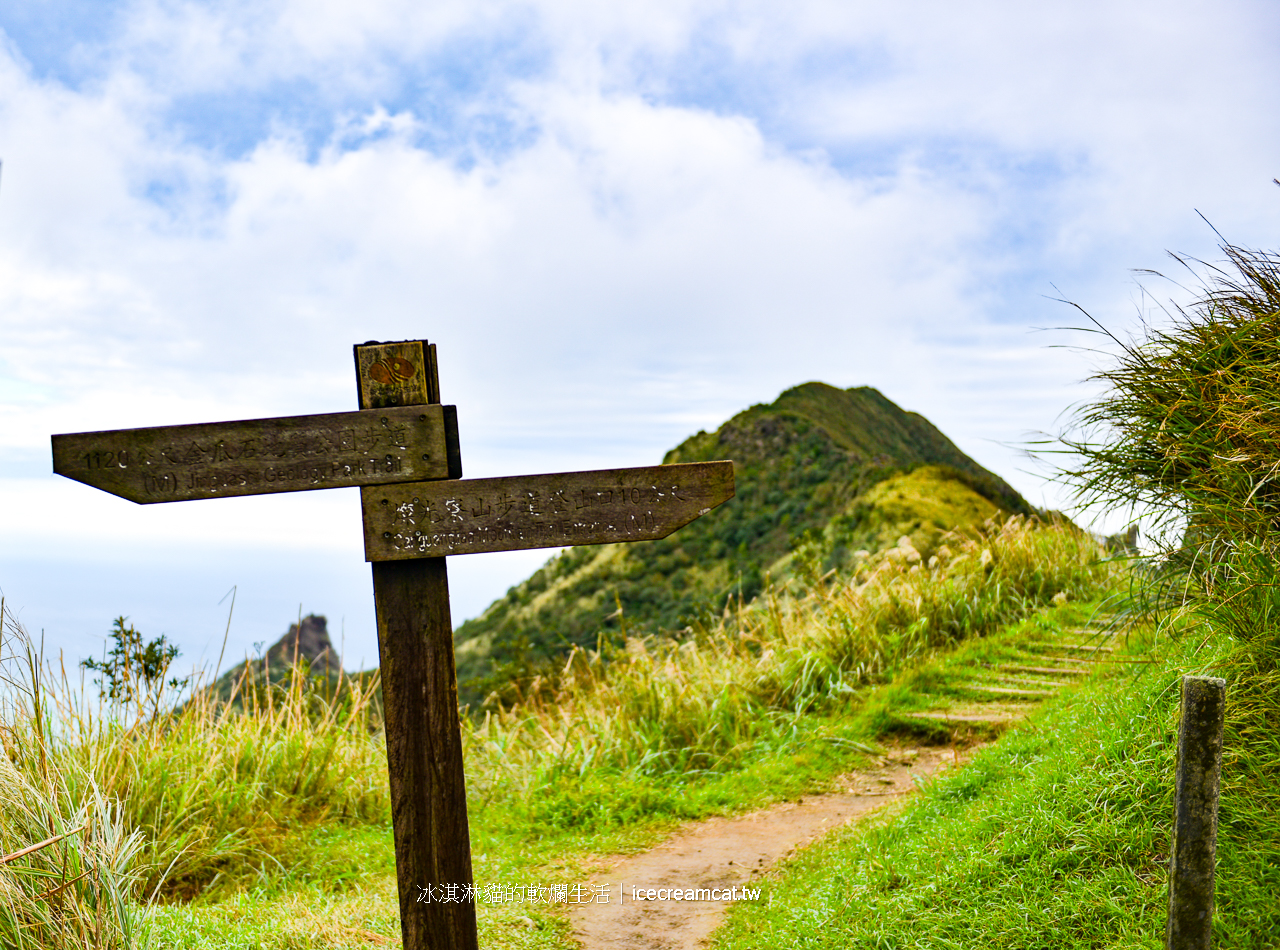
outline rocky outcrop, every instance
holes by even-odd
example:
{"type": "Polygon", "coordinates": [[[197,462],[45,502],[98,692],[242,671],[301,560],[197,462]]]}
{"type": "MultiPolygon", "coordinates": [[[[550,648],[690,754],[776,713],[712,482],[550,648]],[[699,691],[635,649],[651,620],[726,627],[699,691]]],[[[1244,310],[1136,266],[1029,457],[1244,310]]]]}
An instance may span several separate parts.
{"type": "Polygon", "coordinates": [[[296,663],[312,677],[318,677],[323,680],[334,680],[338,675],[341,667],[340,658],[334,649],[327,628],[327,619],[322,615],[313,614],[302,618],[300,622],[291,624],[286,634],[259,657],[245,660],[223,673],[211,688],[215,695],[224,700],[234,697],[234,705],[240,706],[244,693],[273,684],[287,684],[291,679],[296,663]]]}
{"type": "Polygon", "coordinates": [[[323,671],[327,666],[336,671],[340,663],[327,630],[327,620],[325,616],[312,614],[301,619],[300,623],[291,624],[287,633],[267,651],[265,657],[269,668],[286,668],[295,662],[305,660],[312,671],[323,671]]]}

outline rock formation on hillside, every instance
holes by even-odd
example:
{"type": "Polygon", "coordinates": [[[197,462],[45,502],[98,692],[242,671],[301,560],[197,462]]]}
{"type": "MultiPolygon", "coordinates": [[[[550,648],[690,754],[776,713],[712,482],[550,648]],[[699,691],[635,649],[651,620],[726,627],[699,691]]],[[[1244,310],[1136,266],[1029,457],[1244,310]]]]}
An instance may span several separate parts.
{"type": "Polygon", "coordinates": [[[300,623],[291,624],[287,633],[267,651],[265,657],[268,666],[285,668],[296,660],[306,660],[313,671],[321,671],[328,665],[336,671],[338,667],[338,659],[327,630],[327,620],[325,616],[312,614],[301,619],[300,623]]]}
{"type": "Polygon", "coordinates": [[[341,665],[328,633],[326,617],[312,614],[289,626],[288,632],[259,657],[249,659],[236,665],[222,674],[212,688],[216,695],[223,699],[256,686],[287,683],[292,675],[295,661],[311,675],[331,679],[338,675],[341,665]]]}

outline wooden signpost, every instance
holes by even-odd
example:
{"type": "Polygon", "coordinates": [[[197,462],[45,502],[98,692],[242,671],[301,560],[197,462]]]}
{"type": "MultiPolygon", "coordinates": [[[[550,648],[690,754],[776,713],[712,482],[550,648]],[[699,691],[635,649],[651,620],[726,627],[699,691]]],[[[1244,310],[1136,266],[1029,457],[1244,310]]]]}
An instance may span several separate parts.
{"type": "Polygon", "coordinates": [[[355,486],[361,487],[366,559],[372,562],[403,944],[406,950],[476,950],[475,901],[418,902],[423,888],[474,894],[471,860],[446,565],[446,555],[662,538],[734,496],[733,463],[725,461],[559,474],[462,480],[455,407],[440,405],[435,346],[423,341],[360,344],[354,348],[360,408],[358,412],[52,436],[54,472],[138,503],[146,503],[355,486]]]}
{"type": "Polygon", "coordinates": [[[1215,884],[1217,827],[1225,714],[1226,681],[1222,678],[1186,675],[1182,680],[1182,700],[1176,764],[1174,821],[1170,845],[1169,880],[1169,912],[1166,931],[1166,950],[1209,950],[1212,946],[1212,924],[1215,884]]]}

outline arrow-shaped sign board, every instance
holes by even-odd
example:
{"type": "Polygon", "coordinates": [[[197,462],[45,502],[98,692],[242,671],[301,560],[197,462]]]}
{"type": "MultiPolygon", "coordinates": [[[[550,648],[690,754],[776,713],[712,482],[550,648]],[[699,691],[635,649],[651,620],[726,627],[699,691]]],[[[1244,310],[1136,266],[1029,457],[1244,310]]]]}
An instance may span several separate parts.
{"type": "Polygon", "coordinates": [[[140,504],[452,478],[461,476],[455,407],[435,404],[293,417],[56,435],[52,436],[54,472],[140,504]]]}
{"type": "Polygon", "coordinates": [[[715,461],[596,471],[394,485],[362,488],[366,560],[381,561],[536,548],[661,539],[734,496],[733,462],[715,461]]]}

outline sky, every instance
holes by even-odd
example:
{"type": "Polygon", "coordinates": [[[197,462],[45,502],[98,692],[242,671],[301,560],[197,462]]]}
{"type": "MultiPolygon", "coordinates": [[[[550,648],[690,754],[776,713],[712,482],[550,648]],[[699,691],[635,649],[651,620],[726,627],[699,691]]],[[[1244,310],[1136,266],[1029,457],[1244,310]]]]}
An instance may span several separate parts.
{"type": "MultiPolygon", "coordinates": [[[[652,0],[603,4],[584,0],[227,0],[0,0],[0,585],[7,607],[47,649],[73,660],[98,653],[116,615],[181,646],[185,663],[240,658],[277,639],[300,613],[324,613],[351,669],[377,661],[372,592],[355,489],[140,506],[51,474],[50,434],[354,410],[352,343],[425,337],[438,345],[443,401],[457,405],[465,474],[474,477],[653,464],[683,438],[804,381],[874,386],[903,408],[918,412],[1037,505],[1061,508],[1069,501],[1022,448],[1097,389],[1085,380],[1106,362],[1106,346],[1069,299],[1122,338],[1196,289],[1167,252],[1216,261],[1220,233],[1239,245],[1274,248],[1280,188],[1280,6],[1247,0],[1065,3],[652,0]]],[[[476,615],[548,556],[538,551],[450,558],[454,622],[476,615]]]]}

